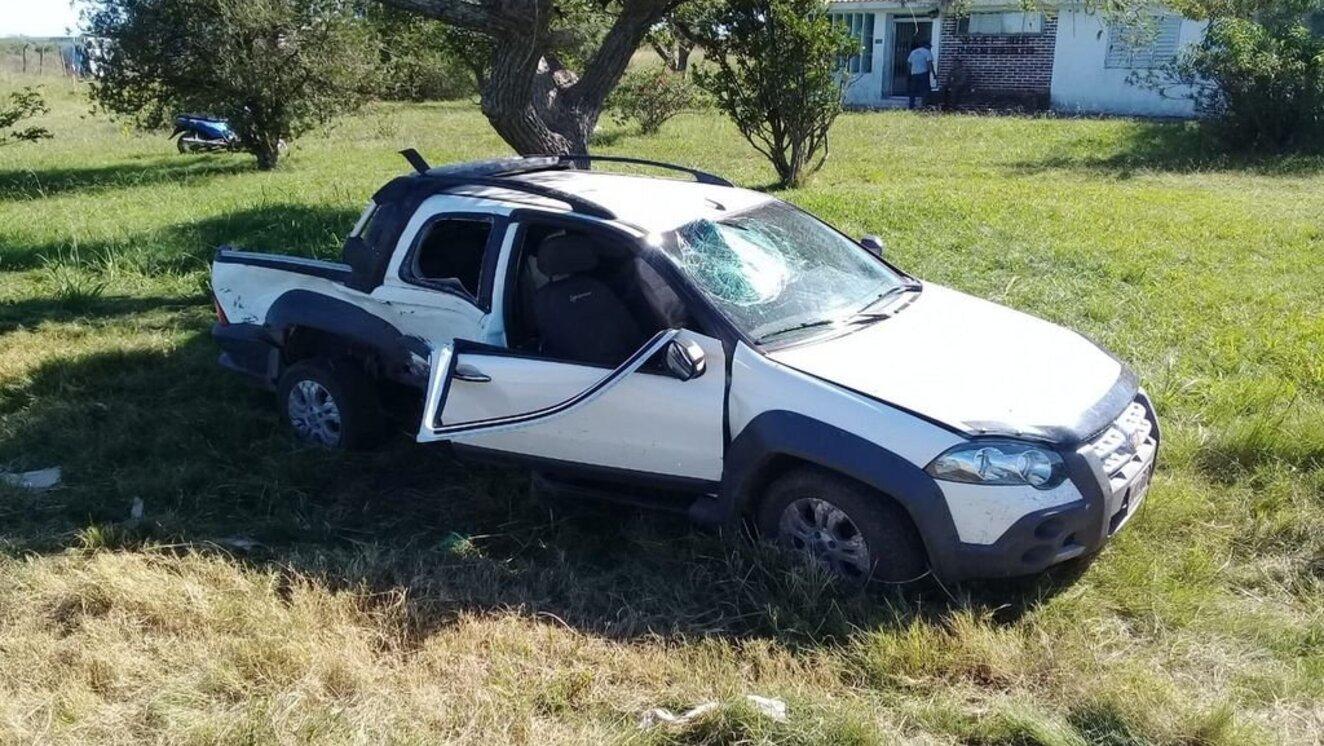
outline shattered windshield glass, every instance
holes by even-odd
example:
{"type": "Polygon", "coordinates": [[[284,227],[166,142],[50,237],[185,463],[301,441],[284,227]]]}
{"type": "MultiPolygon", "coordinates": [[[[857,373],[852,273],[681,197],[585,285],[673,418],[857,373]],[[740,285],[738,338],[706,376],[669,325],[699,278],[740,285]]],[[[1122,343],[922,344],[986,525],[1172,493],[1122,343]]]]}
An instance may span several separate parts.
{"type": "Polygon", "coordinates": [[[774,201],[718,221],[699,220],[678,228],[663,247],[689,277],[734,324],[756,341],[775,335],[831,324],[860,312],[878,298],[902,286],[903,279],[850,240],[813,217],[785,203],[774,201]]]}

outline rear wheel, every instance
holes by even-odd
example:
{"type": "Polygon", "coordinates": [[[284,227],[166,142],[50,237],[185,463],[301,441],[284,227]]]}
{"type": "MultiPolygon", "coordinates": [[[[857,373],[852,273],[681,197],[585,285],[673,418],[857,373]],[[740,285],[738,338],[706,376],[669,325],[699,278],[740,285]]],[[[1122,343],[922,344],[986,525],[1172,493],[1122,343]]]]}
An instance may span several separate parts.
{"type": "Polygon", "coordinates": [[[331,449],[357,450],[371,447],[380,441],[384,429],[381,409],[372,380],[351,360],[311,359],[292,364],[281,377],[277,388],[280,407],[284,419],[300,441],[331,449]]]}
{"type": "Polygon", "coordinates": [[[800,468],[779,477],[768,487],[757,516],[760,533],[785,548],[804,555],[848,582],[862,584],[871,580],[896,583],[917,579],[927,572],[927,562],[923,545],[908,515],[888,497],[857,482],[821,469],[800,468]]]}

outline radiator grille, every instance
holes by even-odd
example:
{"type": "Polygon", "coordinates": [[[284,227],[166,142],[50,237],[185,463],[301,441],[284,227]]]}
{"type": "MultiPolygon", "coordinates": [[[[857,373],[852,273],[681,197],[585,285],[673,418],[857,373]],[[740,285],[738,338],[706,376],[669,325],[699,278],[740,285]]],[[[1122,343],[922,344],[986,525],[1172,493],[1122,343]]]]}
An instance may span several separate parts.
{"type": "Polygon", "coordinates": [[[1132,403],[1107,429],[1092,442],[1091,449],[1100,462],[1104,471],[1110,479],[1127,470],[1128,466],[1138,462],[1147,461],[1156,444],[1151,436],[1152,424],[1143,405],[1138,401],[1132,403]]]}

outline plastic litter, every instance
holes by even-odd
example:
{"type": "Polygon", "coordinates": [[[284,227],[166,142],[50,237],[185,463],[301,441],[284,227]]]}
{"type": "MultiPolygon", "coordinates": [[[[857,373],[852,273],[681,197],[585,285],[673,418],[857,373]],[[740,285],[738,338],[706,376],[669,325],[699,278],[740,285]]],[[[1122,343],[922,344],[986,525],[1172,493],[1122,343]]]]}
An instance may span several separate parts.
{"type": "Polygon", "coordinates": [[[250,551],[263,545],[259,542],[251,538],[240,536],[230,536],[218,540],[218,543],[227,546],[243,551],[250,551]]]}
{"type": "Polygon", "coordinates": [[[52,489],[60,484],[62,477],[61,468],[57,466],[44,469],[19,473],[0,472],[0,481],[10,485],[26,489],[41,491],[52,489]]]}
{"type": "Polygon", "coordinates": [[[135,497],[131,505],[130,514],[130,519],[135,521],[140,520],[143,518],[145,507],[143,500],[139,497],[135,497]]]}
{"type": "MultiPolygon", "coordinates": [[[[673,726],[685,725],[717,709],[721,706],[718,702],[710,701],[698,705],[678,715],[664,708],[654,708],[646,711],[640,716],[639,726],[642,730],[660,725],[673,726]]],[[[744,697],[751,704],[757,712],[778,722],[784,722],[787,717],[787,705],[781,700],[751,694],[744,697]]]]}

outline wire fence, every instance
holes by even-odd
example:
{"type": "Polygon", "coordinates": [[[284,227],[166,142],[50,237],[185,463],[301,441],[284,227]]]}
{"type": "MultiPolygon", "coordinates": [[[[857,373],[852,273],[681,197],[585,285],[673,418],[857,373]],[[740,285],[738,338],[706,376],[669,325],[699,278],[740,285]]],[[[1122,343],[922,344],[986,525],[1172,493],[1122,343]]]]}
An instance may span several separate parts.
{"type": "Polygon", "coordinates": [[[0,39],[0,73],[15,74],[28,76],[81,77],[87,73],[86,49],[73,38],[36,39],[20,38],[0,39]]]}

